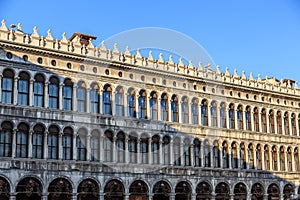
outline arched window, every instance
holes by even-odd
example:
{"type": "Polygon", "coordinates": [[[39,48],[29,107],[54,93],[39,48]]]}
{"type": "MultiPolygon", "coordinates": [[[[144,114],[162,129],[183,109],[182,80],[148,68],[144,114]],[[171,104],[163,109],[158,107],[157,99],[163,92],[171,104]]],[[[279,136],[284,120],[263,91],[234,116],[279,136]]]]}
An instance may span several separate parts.
{"type": "Polygon", "coordinates": [[[130,195],[129,198],[131,200],[141,200],[148,199],[149,191],[149,189],[147,185],[144,181],[140,180],[136,180],[130,185],[129,190],[130,195]]]}
{"type": "Polygon", "coordinates": [[[285,167],[285,154],[284,147],[281,147],[280,150],[279,154],[280,164],[280,169],[281,171],[285,171],[286,170],[285,167]]]}
{"type": "Polygon", "coordinates": [[[274,183],[273,183],[268,187],[267,191],[268,195],[268,199],[272,200],[275,199],[280,199],[280,190],[278,186],[274,183]]]}
{"type": "Polygon", "coordinates": [[[213,127],[217,127],[217,120],[218,122],[217,115],[217,105],[216,101],[212,101],[211,104],[210,113],[211,111],[211,126],[213,127]]]}
{"type": "MultiPolygon", "coordinates": [[[[41,199],[43,188],[39,180],[33,177],[26,177],[19,182],[16,188],[16,199],[19,200],[19,199],[26,200],[30,199],[35,200],[41,199]]],[[[2,200],[2,198],[0,199],[2,200]]]]}
{"type": "Polygon", "coordinates": [[[263,199],[264,197],[264,189],[263,187],[260,183],[256,183],[252,186],[251,191],[251,195],[253,200],[255,199],[256,200],[263,199]]]}
{"type": "Polygon", "coordinates": [[[215,199],[218,200],[229,200],[230,198],[230,190],[228,184],[227,184],[223,182],[222,182],[220,183],[216,186],[216,187],[215,191],[216,195],[215,199]]]}
{"type": "Polygon", "coordinates": [[[213,152],[213,160],[214,166],[215,168],[219,168],[220,166],[220,154],[219,145],[217,141],[215,143],[214,141],[213,152]]]}
{"type": "Polygon", "coordinates": [[[11,157],[12,153],[12,142],[13,124],[11,122],[5,121],[1,124],[0,137],[0,157],[11,157]]]}
{"type": "Polygon", "coordinates": [[[153,200],[168,200],[170,199],[171,189],[168,183],[164,181],[160,181],[156,183],[154,184],[156,185],[154,185],[152,193],[153,193],[153,200]]]}
{"type": "Polygon", "coordinates": [[[112,162],[113,160],[113,133],[109,131],[106,131],[104,135],[103,145],[104,149],[104,161],[108,162],[112,162]]]}
{"type": "Polygon", "coordinates": [[[240,167],[241,169],[245,169],[247,168],[246,155],[245,145],[246,144],[242,143],[240,145],[240,167]]]}
{"type": "Polygon", "coordinates": [[[295,113],[292,113],[291,118],[291,128],[292,134],[293,136],[297,136],[296,121],[296,117],[295,113]]]}
{"type": "Polygon", "coordinates": [[[187,166],[191,166],[191,151],[190,144],[190,140],[186,138],[184,141],[184,165],[187,166]]]}
{"type": "Polygon", "coordinates": [[[72,198],[72,187],[71,183],[67,180],[63,178],[55,178],[50,184],[48,188],[48,200],[56,200],[60,199],[67,200],[71,200],[72,198]]]}
{"type": "Polygon", "coordinates": [[[149,144],[149,139],[146,135],[142,135],[140,141],[140,150],[141,156],[140,154],[141,159],[141,163],[144,164],[148,164],[148,157],[149,147],[148,142],[149,144]]]}
{"type": "Polygon", "coordinates": [[[19,74],[18,87],[18,105],[28,105],[29,103],[29,81],[30,77],[28,73],[24,72],[22,72],[19,74]]]}
{"type": "Polygon", "coordinates": [[[193,143],[194,147],[194,166],[196,167],[200,167],[201,165],[201,159],[200,155],[201,155],[200,149],[201,141],[200,143],[199,139],[195,138],[197,139],[194,139],[193,143]]]}
{"type": "Polygon", "coordinates": [[[133,135],[131,135],[129,136],[128,145],[129,157],[130,163],[137,163],[137,137],[133,135]]]}
{"type": "Polygon", "coordinates": [[[63,131],[62,141],[63,153],[63,157],[62,155],[63,160],[71,160],[73,157],[73,132],[72,128],[68,127],[65,127],[63,131]]]}
{"type": "Polygon", "coordinates": [[[227,124],[226,126],[226,105],[223,101],[220,105],[220,127],[222,128],[226,128],[227,124]]]}
{"type": "Polygon", "coordinates": [[[78,195],[77,196],[78,200],[88,199],[89,200],[99,200],[100,198],[100,189],[98,183],[94,180],[90,178],[83,180],[79,185],[77,191],[78,195]]]}
{"type": "Polygon", "coordinates": [[[4,178],[0,177],[1,188],[0,199],[3,200],[9,200],[10,198],[10,185],[8,181],[4,178]]]}
{"type": "Polygon", "coordinates": [[[153,91],[152,93],[151,91],[150,98],[150,118],[153,120],[157,120],[158,118],[158,113],[157,102],[158,104],[157,100],[158,96],[157,98],[157,93],[153,91]]]}
{"type": "Polygon", "coordinates": [[[262,168],[262,164],[261,159],[262,161],[261,147],[259,143],[256,147],[256,168],[259,170],[263,169],[262,168]]]}
{"type": "Polygon", "coordinates": [[[192,191],[191,187],[189,183],[185,181],[182,181],[178,183],[175,188],[175,199],[178,200],[191,200],[192,192],[192,191]]]}
{"type": "Polygon", "coordinates": [[[59,93],[59,82],[58,78],[54,77],[51,77],[49,83],[48,88],[49,92],[48,90],[49,96],[49,108],[56,109],[58,109],[59,93]]]}
{"type": "Polygon", "coordinates": [[[249,169],[254,169],[255,165],[254,167],[254,149],[252,144],[250,143],[248,147],[248,155],[249,165],[249,169]]]}
{"type": "Polygon", "coordinates": [[[228,145],[226,141],[224,143],[223,141],[222,148],[222,156],[223,164],[223,168],[229,168],[229,160],[228,149],[228,145]]]}
{"type": "Polygon", "coordinates": [[[71,79],[68,78],[64,80],[63,93],[63,106],[64,110],[72,110],[72,102],[73,88],[73,84],[71,80],[71,79]]]}
{"type": "Polygon", "coordinates": [[[196,200],[206,200],[211,199],[212,195],[212,190],[210,184],[209,184],[206,182],[201,182],[197,185],[196,190],[196,200]]]}
{"type": "Polygon", "coordinates": [[[87,157],[87,151],[86,146],[87,142],[86,144],[87,131],[85,129],[81,128],[78,132],[78,136],[76,138],[77,157],[77,160],[81,161],[85,161],[87,157]]]}
{"type": "Polygon", "coordinates": [[[90,144],[91,150],[91,160],[94,161],[98,161],[100,157],[99,157],[100,141],[100,133],[98,131],[94,130],[93,130],[91,134],[90,144]]]}
{"type": "Polygon", "coordinates": [[[188,105],[188,101],[187,97],[183,97],[182,99],[181,108],[181,113],[182,123],[189,123],[188,118],[189,118],[188,105]]]}
{"type": "Polygon", "coordinates": [[[153,164],[159,164],[159,143],[160,137],[158,135],[154,135],[152,138],[151,146],[152,160],[153,164]]]}
{"type": "Polygon", "coordinates": [[[292,153],[293,155],[292,150],[290,146],[287,150],[287,167],[288,167],[287,171],[289,171],[289,172],[293,170],[293,166],[291,165],[293,164],[292,161],[292,155],[293,157],[292,153]]]}
{"type": "Polygon", "coordinates": [[[192,124],[199,124],[199,115],[198,100],[195,98],[192,99],[191,110],[192,120],[192,124]]]}
{"type": "Polygon", "coordinates": [[[119,85],[116,89],[115,97],[116,109],[116,116],[124,116],[124,91],[122,87],[120,86],[119,85]]]}
{"type": "Polygon", "coordinates": [[[234,129],[235,127],[235,116],[234,109],[234,105],[232,102],[229,106],[229,111],[228,109],[229,115],[229,128],[234,129]]]}
{"type": "Polygon", "coordinates": [[[246,130],[251,130],[252,129],[251,126],[251,110],[250,106],[247,106],[246,109],[245,117],[246,119],[245,118],[246,122],[246,130]]]}
{"type": "Polygon", "coordinates": [[[298,172],[300,168],[299,167],[299,155],[298,148],[295,148],[294,151],[294,171],[297,171],[298,172]]]}
{"type": "Polygon", "coordinates": [[[129,117],[136,117],[135,101],[135,92],[132,88],[128,90],[128,113],[129,117]]]}
{"type": "Polygon", "coordinates": [[[265,145],[264,150],[264,160],[265,164],[264,162],[265,168],[265,170],[270,170],[270,162],[269,153],[269,149],[268,145],[265,145]]]}
{"type": "Polygon", "coordinates": [[[41,159],[43,158],[43,150],[44,152],[43,143],[43,138],[45,130],[43,126],[38,124],[39,125],[34,126],[33,130],[32,139],[32,158],[41,159]]]}
{"type": "Polygon", "coordinates": [[[100,113],[99,112],[99,105],[100,107],[99,98],[100,98],[99,93],[99,88],[97,84],[96,83],[92,83],[94,84],[91,84],[90,95],[90,112],[94,114],[100,113]]]}
{"type": "Polygon", "coordinates": [[[161,96],[161,120],[163,121],[167,121],[169,120],[168,107],[168,97],[166,93],[163,93],[161,96]]]}
{"type": "Polygon", "coordinates": [[[266,121],[267,117],[266,109],[263,108],[261,112],[261,119],[262,131],[263,133],[267,133],[267,119],[266,121]]]}
{"type": "Polygon", "coordinates": [[[18,125],[18,130],[16,134],[16,157],[19,158],[26,158],[28,155],[28,139],[29,129],[28,125],[22,123],[18,125]]]}
{"type": "Polygon", "coordinates": [[[117,135],[116,142],[116,146],[117,150],[116,153],[117,161],[121,163],[125,162],[125,134],[123,132],[119,132],[117,135]]]}
{"type": "Polygon", "coordinates": [[[235,142],[233,142],[231,146],[231,159],[232,167],[233,169],[237,169],[238,167],[238,159],[237,155],[238,157],[237,143],[235,142]]]}
{"type": "Polygon", "coordinates": [[[277,132],[278,134],[282,134],[282,120],[281,113],[279,110],[277,113],[277,119],[276,117],[277,125],[277,132]]]}
{"type": "Polygon", "coordinates": [[[44,105],[44,87],[45,79],[43,75],[39,74],[37,74],[36,76],[35,74],[34,83],[33,91],[34,95],[34,106],[37,107],[43,107],[44,105]]]}
{"type": "Polygon", "coordinates": [[[275,171],[279,170],[278,169],[278,164],[277,153],[277,149],[274,145],[272,148],[272,169],[275,171]]]}
{"type": "Polygon", "coordinates": [[[171,110],[172,122],[178,122],[178,98],[176,95],[173,95],[171,99],[171,110]]]}
{"type": "Polygon", "coordinates": [[[106,84],[103,89],[103,114],[108,115],[112,115],[112,100],[111,102],[112,89],[110,85],[108,84],[106,84]]]}
{"type": "Polygon", "coordinates": [[[275,111],[271,110],[269,112],[269,129],[270,133],[275,133],[275,127],[274,120],[275,120],[274,116],[274,112],[275,111]]]}
{"type": "Polygon", "coordinates": [[[254,113],[253,112],[254,127],[254,131],[259,132],[259,110],[256,106],[253,111],[254,113]]]}
{"type": "Polygon", "coordinates": [[[201,117],[202,123],[200,123],[204,126],[208,126],[208,111],[207,106],[208,108],[208,103],[206,99],[203,99],[201,103],[201,117]]]}
{"type": "Polygon", "coordinates": [[[289,114],[290,113],[286,112],[284,114],[284,134],[286,135],[290,135],[289,130],[289,114]]]}
{"type": "Polygon", "coordinates": [[[177,136],[174,140],[173,145],[173,150],[174,160],[173,158],[174,162],[175,167],[176,166],[180,166],[181,164],[181,160],[180,145],[180,140],[177,136]]]}
{"type": "Polygon", "coordinates": [[[246,200],[247,198],[247,189],[245,184],[243,183],[237,183],[234,188],[234,200],[246,200]]]}
{"type": "Polygon", "coordinates": [[[239,105],[237,109],[237,125],[239,130],[243,130],[243,106],[241,105],[239,105]]]}
{"type": "Polygon", "coordinates": [[[288,184],[284,186],[283,191],[283,196],[284,194],[283,199],[286,200],[293,199],[294,189],[294,187],[290,184],[288,184]]]}
{"type": "Polygon", "coordinates": [[[211,167],[211,163],[210,160],[211,162],[210,154],[211,156],[210,146],[207,140],[205,140],[204,143],[204,156],[203,154],[204,158],[204,167],[211,167]]]}
{"type": "Polygon", "coordinates": [[[13,71],[9,69],[5,69],[3,73],[2,82],[2,103],[8,104],[12,104],[13,102],[14,85],[13,87],[14,80],[14,73],[13,71]]]}
{"type": "Polygon", "coordinates": [[[77,94],[77,111],[80,112],[86,112],[86,84],[84,82],[80,82],[78,83],[77,94]]]}
{"type": "Polygon", "coordinates": [[[58,159],[58,142],[59,128],[57,126],[51,125],[49,128],[49,132],[47,140],[48,152],[48,159],[58,159]]]}
{"type": "Polygon", "coordinates": [[[171,140],[169,136],[167,135],[168,136],[164,136],[163,139],[163,144],[162,142],[163,148],[163,164],[165,165],[169,165],[170,163],[170,140],[171,140]]]}
{"type": "Polygon", "coordinates": [[[147,117],[147,102],[145,101],[147,101],[146,97],[147,99],[146,91],[144,90],[140,90],[139,95],[138,101],[139,107],[139,118],[144,119],[148,118],[147,117]]]}

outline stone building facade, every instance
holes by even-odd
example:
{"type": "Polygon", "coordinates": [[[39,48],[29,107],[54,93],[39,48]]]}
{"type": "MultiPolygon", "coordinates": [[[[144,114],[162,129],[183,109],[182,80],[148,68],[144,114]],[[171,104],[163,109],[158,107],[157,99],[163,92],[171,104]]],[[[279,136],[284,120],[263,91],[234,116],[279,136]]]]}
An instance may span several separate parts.
{"type": "Polygon", "coordinates": [[[93,47],[92,40],[96,38],[85,34],[76,33],[68,41],[64,33],[61,40],[54,39],[49,30],[47,36],[40,36],[36,27],[32,34],[23,33],[19,24],[17,29],[8,28],[3,20],[0,29],[0,155],[0,200],[27,199],[33,200],[80,199],[111,199],[115,200],[124,199],[184,200],[225,199],[297,199],[300,192],[299,138],[300,116],[299,90],[296,82],[286,79],[279,81],[274,78],[256,79],[250,76],[229,73],[228,68],[223,74],[218,66],[215,71],[208,67],[194,67],[192,63],[184,65],[180,59],[178,64],[173,62],[172,57],[166,62],[161,55],[157,61],[150,52],[148,58],[142,57],[139,50],[133,55],[127,47],[126,52],[120,52],[116,44],[113,50],[106,49],[104,42],[101,47],[93,47]]]}

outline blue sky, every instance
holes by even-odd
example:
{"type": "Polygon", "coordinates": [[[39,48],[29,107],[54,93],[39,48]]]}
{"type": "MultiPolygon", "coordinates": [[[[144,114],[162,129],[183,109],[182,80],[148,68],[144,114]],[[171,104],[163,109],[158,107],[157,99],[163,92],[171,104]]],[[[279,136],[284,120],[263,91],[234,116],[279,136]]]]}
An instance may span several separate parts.
{"type": "Polygon", "coordinates": [[[192,38],[200,44],[209,54],[215,63],[220,66],[222,71],[229,67],[231,74],[236,68],[239,75],[244,70],[248,76],[251,71],[255,77],[259,74],[270,77],[274,76],[279,79],[290,78],[300,82],[300,1],[296,0],[226,0],[208,0],[162,1],[155,0],[149,1],[107,1],[99,0],[83,1],[55,0],[42,2],[35,0],[28,1],[18,0],[0,0],[0,19],[5,19],[8,25],[22,22],[24,32],[32,33],[32,28],[37,25],[40,35],[47,35],[47,29],[51,29],[54,37],[60,39],[62,33],[66,32],[68,37],[75,32],[81,32],[97,36],[96,45],[100,44],[104,40],[114,35],[127,30],[146,27],[160,27],[175,30],[192,38]]]}

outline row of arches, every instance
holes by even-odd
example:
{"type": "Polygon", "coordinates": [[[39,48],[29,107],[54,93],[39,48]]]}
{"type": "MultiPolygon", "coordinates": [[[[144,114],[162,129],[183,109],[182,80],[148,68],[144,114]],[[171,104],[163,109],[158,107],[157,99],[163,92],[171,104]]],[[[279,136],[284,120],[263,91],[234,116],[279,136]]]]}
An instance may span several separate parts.
{"type": "Polygon", "coordinates": [[[128,134],[122,131],[114,132],[110,130],[105,130],[103,134],[97,129],[88,131],[84,126],[75,131],[72,126],[66,126],[62,129],[55,124],[51,124],[47,127],[40,123],[32,124],[32,129],[27,123],[21,122],[15,125],[9,121],[4,121],[1,123],[0,138],[0,157],[26,158],[43,159],[70,160],[104,162],[111,162],[141,164],[205,167],[236,169],[250,169],[280,171],[300,171],[299,150],[297,146],[256,143],[244,141],[213,140],[211,141],[180,134],[176,135],[170,135],[166,133],[164,135],[144,133],[140,135],[134,132],[128,134]]]}
{"type": "Polygon", "coordinates": [[[3,75],[1,79],[1,92],[0,92],[2,103],[41,107],[99,114],[119,116],[123,116],[146,119],[167,121],[216,127],[278,134],[291,135],[295,136],[299,135],[300,114],[292,112],[247,105],[228,103],[224,101],[218,101],[178,95],[165,92],[154,91],[150,91],[143,89],[138,90],[132,87],[126,88],[122,86],[114,86],[110,84],[105,84],[101,87],[96,81],[88,85],[83,81],[79,81],[75,84],[70,78],[66,78],[62,81],[56,76],[51,76],[47,81],[43,74],[37,73],[31,80],[30,73],[21,70],[16,79],[15,71],[8,68],[3,70],[3,75]]]}
{"type": "Polygon", "coordinates": [[[170,184],[164,180],[159,180],[153,184],[153,186],[143,180],[136,180],[132,182],[128,188],[126,188],[121,180],[117,179],[108,180],[102,191],[98,182],[98,181],[92,178],[87,178],[81,181],[78,185],[77,190],[74,187],[72,182],[66,178],[62,177],[56,178],[50,182],[48,188],[44,190],[42,183],[37,177],[26,177],[20,180],[16,186],[14,194],[11,188],[12,187],[7,179],[3,177],[0,177],[0,183],[1,191],[0,196],[1,200],[9,200],[11,196],[15,195],[17,200],[40,200],[47,195],[47,200],[57,200],[61,199],[68,200],[72,200],[77,197],[78,200],[88,199],[91,200],[98,200],[102,196],[106,200],[124,200],[126,195],[131,200],[147,200],[151,198],[153,200],[166,200],[173,199],[172,196],[176,200],[190,200],[194,199],[199,200],[212,199],[213,197],[217,200],[229,200],[233,196],[233,200],[245,200],[250,198],[254,200],[263,200],[264,196],[268,196],[268,199],[290,199],[295,197],[299,193],[299,189],[295,193],[295,187],[290,184],[285,184],[281,191],[277,183],[270,183],[266,188],[260,183],[255,183],[248,189],[245,183],[241,182],[236,183],[231,190],[229,183],[223,182],[219,182],[214,188],[209,181],[203,181],[197,184],[193,192],[192,185],[187,181],[180,181],[176,184],[174,189],[172,189],[170,184]]]}

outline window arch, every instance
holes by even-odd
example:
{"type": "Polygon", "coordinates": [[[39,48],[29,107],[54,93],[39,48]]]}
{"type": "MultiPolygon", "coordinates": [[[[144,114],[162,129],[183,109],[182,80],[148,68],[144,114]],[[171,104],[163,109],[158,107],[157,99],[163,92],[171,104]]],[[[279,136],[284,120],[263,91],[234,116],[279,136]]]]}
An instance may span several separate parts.
{"type": "Polygon", "coordinates": [[[56,109],[58,109],[59,95],[59,79],[56,77],[52,76],[49,81],[48,89],[49,91],[48,90],[49,96],[49,108],[56,109]]]}
{"type": "Polygon", "coordinates": [[[105,84],[103,88],[103,114],[108,115],[112,115],[112,100],[111,102],[112,89],[111,85],[107,84],[105,84]]]}
{"type": "Polygon", "coordinates": [[[226,141],[224,141],[222,145],[222,156],[223,168],[229,168],[229,158],[228,149],[228,145],[226,141]]]}
{"type": "Polygon", "coordinates": [[[50,184],[48,188],[48,200],[59,200],[57,199],[71,200],[72,194],[72,186],[70,182],[67,179],[63,178],[55,178],[50,184]]]}
{"type": "Polygon", "coordinates": [[[210,156],[211,154],[209,142],[206,140],[204,142],[204,149],[203,147],[204,151],[204,156],[203,154],[204,160],[204,167],[211,167],[211,160],[210,156]]]}
{"type": "Polygon", "coordinates": [[[14,85],[14,76],[15,76],[13,71],[9,69],[5,69],[3,72],[2,83],[2,103],[8,104],[12,104],[13,102],[14,85]]]}
{"type": "Polygon", "coordinates": [[[148,160],[149,144],[149,138],[144,134],[143,134],[140,139],[140,150],[141,156],[140,154],[141,159],[141,163],[144,164],[148,164],[148,160]]]}
{"type": "Polygon", "coordinates": [[[216,168],[220,168],[220,150],[219,143],[216,141],[215,140],[213,147],[213,159],[214,167],[216,168]]]}
{"type": "Polygon", "coordinates": [[[88,199],[91,200],[98,200],[100,196],[100,189],[98,183],[94,180],[90,178],[89,178],[80,182],[80,183],[77,190],[78,196],[78,200],[88,199]]]}
{"type": "Polygon", "coordinates": [[[295,148],[294,151],[294,156],[293,154],[294,158],[294,171],[299,171],[299,155],[298,148],[295,148]]]}
{"type": "Polygon", "coordinates": [[[201,148],[201,141],[200,143],[199,139],[195,138],[197,139],[194,139],[193,143],[194,147],[194,166],[196,167],[200,167],[201,165],[201,151],[200,146],[201,148]]]}
{"type": "Polygon", "coordinates": [[[277,150],[276,146],[273,146],[272,149],[272,169],[275,171],[279,170],[278,169],[278,163],[277,154],[277,150]]]}
{"type": "Polygon", "coordinates": [[[156,92],[152,91],[150,94],[150,118],[153,120],[157,120],[158,118],[158,109],[157,105],[158,101],[158,97],[156,92]]]}
{"type": "Polygon", "coordinates": [[[232,102],[229,106],[229,111],[228,109],[229,117],[229,128],[234,129],[235,127],[235,118],[234,105],[232,102]]]}
{"type": "Polygon", "coordinates": [[[243,107],[242,105],[238,105],[237,110],[237,125],[239,130],[243,130],[243,107]]]}
{"type": "Polygon", "coordinates": [[[285,151],[284,147],[280,147],[279,155],[280,163],[280,169],[281,171],[285,171],[286,170],[285,167],[285,151]]]}
{"type": "Polygon", "coordinates": [[[11,122],[5,121],[1,123],[0,138],[0,157],[11,157],[12,155],[12,142],[13,124],[11,122]]]}
{"type": "Polygon", "coordinates": [[[225,128],[227,127],[226,122],[227,124],[226,119],[226,103],[224,102],[223,101],[220,105],[220,126],[221,128],[225,128]]]}
{"type": "Polygon", "coordinates": [[[291,148],[290,146],[287,150],[287,168],[288,166],[287,171],[292,171],[293,170],[293,166],[291,165],[293,165],[292,161],[293,153],[291,148]]]}
{"type": "Polygon", "coordinates": [[[104,199],[107,200],[123,200],[125,195],[125,189],[123,183],[118,180],[111,180],[105,185],[104,190],[104,199]]]}
{"type": "Polygon", "coordinates": [[[131,184],[129,188],[129,192],[130,194],[129,199],[133,199],[139,200],[148,199],[149,191],[149,189],[147,185],[144,181],[140,180],[136,180],[131,184]]]}
{"type": "Polygon", "coordinates": [[[10,186],[9,182],[5,179],[6,178],[0,177],[1,188],[0,199],[3,200],[9,200],[10,198],[10,186]]]}
{"type": "Polygon", "coordinates": [[[254,167],[254,150],[253,145],[251,142],[248,146],[248,155],[249,165],[249,169],[254,169],[255,165],[254,167]]]}
{"type": "Polygon", "coordinates": [[[18,87],[18,105],[29,105],[29,83],[30,77],[28,73],[26,72],[22,72],[19,74],[18,87]]]}
{"type": "Polygon", "coordinates": [[[26,158],[28,155],[28,139],[29,129],[28,125],[24,123],[20,123],[18,126],[18,130],[16,134],[16,157],[19,158],[26,158]]]}
{"type": "Polygon", "coordinates": [[[45,130],[43,126],[39,124],[37,125],[35,125],[33,129],[32,140],[32,157],[34,158],[41,159],[43,158],[44,144],[43,139],[45,130]]]}
{"type": "Polygon", "coordinates": [[[263,108],[261,112],[261,121],[262,131],[263,133],[267,133],[267,113],[265,108],[263,108]]]}
{"type": "Polygon", "coordinates": [[[72,103],[73,87],[73,81],[72,83],[71,79],[67,78],[64,80],[63,93],[63,106],[64,110],[72,110],[72,103]]]}
{"type": "Polygon", "coordinates": [[[71,160],[73,157],[73,129],[69,127],[65,127],[63,131],[62,140],[63,156],[62,155],[63,160],[71,160]]]}
{"type": "Polygon", "coordinates": [[[139,118],[144,119],[148,118],[147,117],[147,96],[146,91],[142,89],[141,91],[140,89],[138,101],[139,111],[139,118]]]}
{"type": "Polygon", "coordinates": [[[94,161],[98,161],[100,157],[99,155],[100,145],[100,133],[98,132],[99,131],[93,130],[91,134],[90,144],[91,150],[91,160],[94,161]]]}
{"type": "Polygon", "coordinates": [[[174,161],[174,165],[176,166],[180,166],[181,164],[181,157],[180,146],[180,142],[181,144],[180,138],[176,137],[174,140],[173,145],[173,149],[174,161]]]}
{"type": "Polygon", "coordinates": [[[216,196],[215,199],[218,200],[229,200],[230,198],[230,191],[229,187],[227,183],[222,182],[218,184],[215,189],[216,196]]]}
{"type": "Polygon", "coordinates": [[[135,135],[129,135],[128,146],[129,155],[129,159],[130,163],[137,163],[137,136],[135,135]]]}
{"type": "Polygon", "coordinates": [[[182,97],[181,110],[181,117],[182,123],[189,123],[189,118],[188,103],[188,98],[186,97],[182,97]]]}
{"type": "Polygon", "coordinates": [[[284,186],[283,191],[283,197],[285,200],[292,199],[293,199],[294,189],[294,187],[290,184],[288,184],[284,186]]]}
{"type": "Polygon", "coordinates": [[[178,97],[174,94],[171,99],[171,110],[172,122],[179,122],[178,109],[178,97]]]}
{"type": "Polygon", "coordinates": [[[202,123],[200,123],[204,126],[208,126],[208,101],[205,99],[203,99],[201,103],[201,117],[202,123]]]}
{"type": "Polygon", "coordinates": [[[245,184],[240,182],[241,183],[237,183],[234,188],[234,200],[246,200],[247,198],[247,188],[245,184]]]}
{"type": "Polygon", "coordinates": [[[252,186],[251,191],[251,195],[253,198],[251,199],[258,199],[256,200],[260,199],[263,199],[264,195],[264,190],[263,186],[259,183],[256,183],[252,186]]]}
{"type": "Polygon", "coordinates": [[[168,102],[168,97],[166,93],[163,93],[161,96],[161,102],[160,100],[161,106],[161,120],[166,121],[170,120],[169,119],[168,102]]]}
{"type": "Polygon", "coordinates": [[[268,187],[267,191],[268,195],[268,199],[280,199],[280,190],[278,186],[274,183],[273,183],[268,187]]]}
{"type": "Polygon", "coordinates": [[[259,132],[259,110],[256,106],[253,110],[253,114],[254,126],[254,131],[259,132]]]}
{"type": "Polygon", "coordinates": [[[246,120],[245,118],[246,122],[246,130],[251,130],[252,129],[251,126],[252,126],[251,122],[252,124],[251,119],[251,108],[252,107],[248,106],[246,107],[245,116],[246,120]]]}
{"type": "Polygon", "coordinates": [[[191,166],[191,151],[190,144],[190,140],[186,138],[185,140],[184,138],[184,165],[187,166],[191,166]]]}
{"type": "Polygon", "coordinates": [[[49,133],[47,137],[48,154],[48,159],[58,159],[58,150],[59,152],[58,146],[58,142],[59,128],[57,126],[53,125],[51,125],[48,130],[49,130],[49,133]]]}
{"type": "Polygon", "coordinates": [[[151,145],[152,161],[153,164],[159,164],[159,145],[160,137],[158,135],[154,135],[152,138],[151,145]]]}
{"type": "Polygon", "coordinates": [[[116,153],[117,161],[121,163],[125,162],[125,134],[123,132],[119,132],[117,135],[116,142],[116,149],[117,147],[116,153]]]}
{"type": "Polygon", "coordinates": [[[86,84],[84,82],[80,81],[78,84],[77,93],[77,111],[80,112],[86,112],[86,84]]]}
{"type": "Polygon", "coordinates": [[[269,129],[270,133],[275,133],[275,126],[274,122],[275,118],[274,116],[274,112],[275,111],[271,110],[269,112],[269,129]]]}
{"type": "Polygon", "coordinates": [[[264,150],[264,164],[265,170],[270,170],[270,165],[269,150],[269,146],[267,145],[265,145],[264,150]]]}
{"type": "Polygon", "coordinates": [[[206,182],[201,182],[197,185],[196,190],[196,199],[198,200],[211,199],[212,195],[212,190],[210,184],[206,182]]]}
{"type": "Polygon", "coordinates": [[[284,135],[290,135],[289,130],[289,114],[290,113],[286,112],[284,114],[284,135]]]}
{"type": "Polygon", "coordinates": [[[36,76],[35,74],[34,81],[34,85],[33,89],[34,97],[34,106],[39,107],[43,107],[44,105],[44,87],[45,79],[43,75],[39,74],[37,74],[36,76]]]}
{"type": "Polygon", "coordinates": [[[191,187],[189,183],[185,181],[182,181],[178,183],[175,188],[175,199],[178,200],[191,200],[192,192],[192,191],[191,187]]]}
{"type": "Polygon", "coordinates": [[[233,142],[231,146],[231,159],[232,167],[233,169],[237,169],[238,167],[238,147],[236,142],[233,142]]]}
{"type": "Polygon", "coordinates": [[[116,109],[116,115],[119,116],[124,116],[124,89],[120,86],[119,85],[116,89],[115,97],[116,109]]]}
{"type": "Polygon", "coordinates": [[[192,123],[193,124],[199,124],[199,111],[198,104],[198,100],[197,98],[193,98],[192,100],[191,107],[192,123]]]}
{"type": "Polygon", "coordinates": [[[293,136],[297,136],[296,121],[296,117],[295,113],[292,113],[291,118],[291,128],[292,134],[293,136]]]}
{"type": "Polygon", "coordinates": [[[162,145],[163,149],[162,148],[163,152],[163,164],[165,165],[169,165],[170,163],[170,143],[171,139],[170,136],[167,135],[163,137],[162,145]]]}
{"type": "Polygon", "coordinates": [[[240,145],[240,156],[239,154],[240,158],[240,168],[242,169],[246,169],[247,167],[246,156],[246,152],[245,145],[246,144],[242,143],[240,145]]]}
{"type": "Polygon", "coordinates": [[[98,114],[99,112],[100,105],[99,101],[100,97],[99,92],[99,88],[98,84],[94,83],[92,83],[90,87],[91,88],[90,91],[90,112],[94,114],[98,114]]]}
{"type": "Polygon", "coordinates": [[[217,103],[216,101],[212,101],[211,104],[210,113],[211,111],[211,126],[216,127],[217,127],[218,123],[217,125],[218,120],[217,115],[217,103]]]}
{"type": "Polygon", "coordinates": [[[128,91],[128,113],[129,117],[136,117],[135,98],[136,95],[134,89],[130,88],[128,91]]]}
{"type": "Polygon", "coordinates": [[[282,121],[281,112],[279,111],[278,110],[276,119],[277,123],[277,132],[278,134],[282,134],[282,121]]]}
{"type": "Polygon", "coordinates": [[[106,131],[104,134],[103,147],[104,145],[104,161],[108,162],[112,162],[113,160],[113,133],[110,131],[106,131]]]}
{"type": "Polygon", "coordinates": [[[82,161],[88,160],[87,159],[87,152],[86,145],[87,131],[84,129],[82,128],[78,130],[78,133],[76,139],[77,158],[77,160],[82,161]]]}
{"type": "Polygon", "coordinates": [[[256,147],[256,169],[261,170],[262,168],[262,157],[261,150],[262,152],[261,146],[259,143],[256,147]]]}

